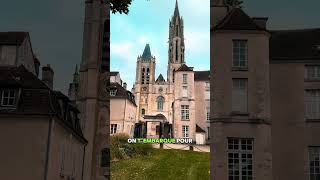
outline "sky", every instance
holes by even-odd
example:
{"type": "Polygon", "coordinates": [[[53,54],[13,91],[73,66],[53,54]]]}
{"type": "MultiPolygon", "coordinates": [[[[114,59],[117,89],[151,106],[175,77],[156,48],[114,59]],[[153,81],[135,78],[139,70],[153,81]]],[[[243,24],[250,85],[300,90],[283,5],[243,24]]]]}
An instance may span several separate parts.
{"type": "MultiPolygon", "coordinates": [[[[54,88],[66,93],[74,71],[76,64],[80,64],[81,60],[84,10],[84,0],[8,0],[1,2],[0,9],[0,31],[26,31],[30,32],[32,46],[34,51],[41,61],[41,65],[51,64],[55,73],[54,88]]],[[[150,43],[152,53],[157,57],[157,69],[156,74],[162,73],[166,76],[167,54],[167,49],[168,27],[169,19],[173,13],[175,0],[133,0],[129,15],[111,15],[111,43],[116,43],[110,46],[116,48],[127,58],[115,57],[115,49],[111,55],[111,68],[116,71],[120,67],[131,71],[120,72],[123,80],[128,82],[134,80],[136,63],[136,57],[142,53],[146,42],[150,43]],[[119,29],[112,28],[118,23],[119,29]],[[119,66],[113,65],[119,62],[119,66]],[[127,49],[134,49],[128,52],[127,49]],[[120,44],[126,42],[128,44],[120,44]]],[[[319,9],[320,5],[320,0],[309,0],[305,1],[291,0],[244,0],[243,9],[251,16],[262,16],[269,17],[268,27],[272,29],[288,29],[311,28],[320,27],[320,13],[319,9]]],[[[198,48],[203,46],[200,40],[210,38],[206,35],[196,33],[209,27],[201,17],[209,11],[209,4],[208,0],[179,0],[179,5],[180,13],[183,17],[185,22],[186,54],[186,62],[197,69],[208,69],[206,63],[210,62],[205,57],[208,47],[198,48]],[[202,5],[202,2],[207,5],[208,8],[202,5]]]]}
{"type": "MultiPolygon", "coordinates": [[[[156,58],[156,70],[155,74],[156,79],[160,73],[166,78],[167,73],[168,55],[169,20],[173,15],[175,7],[175,0],[134,0],[131,4],[129,15],[117,14],[111,14],[111,37],[110,41],[111,55],[111,71],[119,71],[122,80],[128,84],[128,89],[131,89],[135,81],[135,76],[137,56],[142,54],[146,43],[150,44],[151,52],[156,58]]],[[[194,70],[210,70],[210,0],[202,0],[202,4],[197,0],[178,0],[178,5],[180,14],[183,18],[184,22],[185,50],[185,60],[188,66],[194,67],[194,70]]]]}

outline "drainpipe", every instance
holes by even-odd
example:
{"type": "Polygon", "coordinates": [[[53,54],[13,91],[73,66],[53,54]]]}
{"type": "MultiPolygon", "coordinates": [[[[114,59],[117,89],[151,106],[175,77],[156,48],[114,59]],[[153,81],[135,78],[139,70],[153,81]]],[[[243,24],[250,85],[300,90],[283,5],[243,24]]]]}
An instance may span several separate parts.
{"type": "Polygon", "coordinates": [[[85,156],[86,148],[87,144],[84,145],[83,156],[82,168],[81,179],[82,180],[83,180],[84,176],[84,170],[85,156]]]}
{"type": "Polygon", "coordinates": [[[45,175],[44,179],[47,180],[48,172],[49,161],[50,149],[51,142],[52,132],[53,122],[54,122],[52,117],[50,116],[49,128],[48,131],[47,145],[46,149],[47,148],[46,156],[45,165],[45,171],[44,175],[45,175]]]}

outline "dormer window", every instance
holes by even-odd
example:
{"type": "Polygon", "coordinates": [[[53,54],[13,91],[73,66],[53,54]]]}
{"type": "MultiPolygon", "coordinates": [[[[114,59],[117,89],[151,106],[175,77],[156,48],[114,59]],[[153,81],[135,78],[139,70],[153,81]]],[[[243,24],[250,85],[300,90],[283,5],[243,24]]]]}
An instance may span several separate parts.
{"type": "Polygon", "coordinates": [[[16,100],[15,91],[14,89],[5,89],[1,91],[1,106],[8,107],[14,107],[15,105],[16,100]]]}
{"type": "Polygon", "coordinates": [[[115,89],[111,89],[110,92],[110,96],[116,96],[116,94],[117,90],[115,89]]]}

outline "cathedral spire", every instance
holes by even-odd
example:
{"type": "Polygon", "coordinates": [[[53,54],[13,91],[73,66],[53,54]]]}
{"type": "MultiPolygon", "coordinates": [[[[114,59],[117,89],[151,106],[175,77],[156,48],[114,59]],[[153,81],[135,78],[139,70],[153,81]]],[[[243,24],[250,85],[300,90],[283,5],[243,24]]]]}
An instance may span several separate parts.
{"type": "Polygon", "coordinates": [[[147,61],[151,60],[152,56],[151,54],[150,45],[148,44],[146,44],[144,51],[141,57],[143,59],[141,60],[147,61]]]}
{"type": "Polygon", "coordinates": [[[174,13],[174,17],[173,15],[174,18],[172,19],[176,19],[177,17],[180,18],[180,16],[179,11],[178,4],[177,0],[176,1],[174,13]]]}

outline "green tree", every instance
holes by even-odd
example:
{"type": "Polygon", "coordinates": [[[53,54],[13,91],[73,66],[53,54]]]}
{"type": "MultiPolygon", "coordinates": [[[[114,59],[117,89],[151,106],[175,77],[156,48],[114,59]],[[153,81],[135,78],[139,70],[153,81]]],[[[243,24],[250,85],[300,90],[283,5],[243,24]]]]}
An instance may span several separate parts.
{"type": "Polygon", "coordinates": [[[108,0],[107,3],[110,3],[110,8],[112,13],[117,13],[117,12],[121,14],[124,13],[124,14],[128,14],[129,12],[129,6],[131,5],[132,1],[133,0],[108,0]]]}

